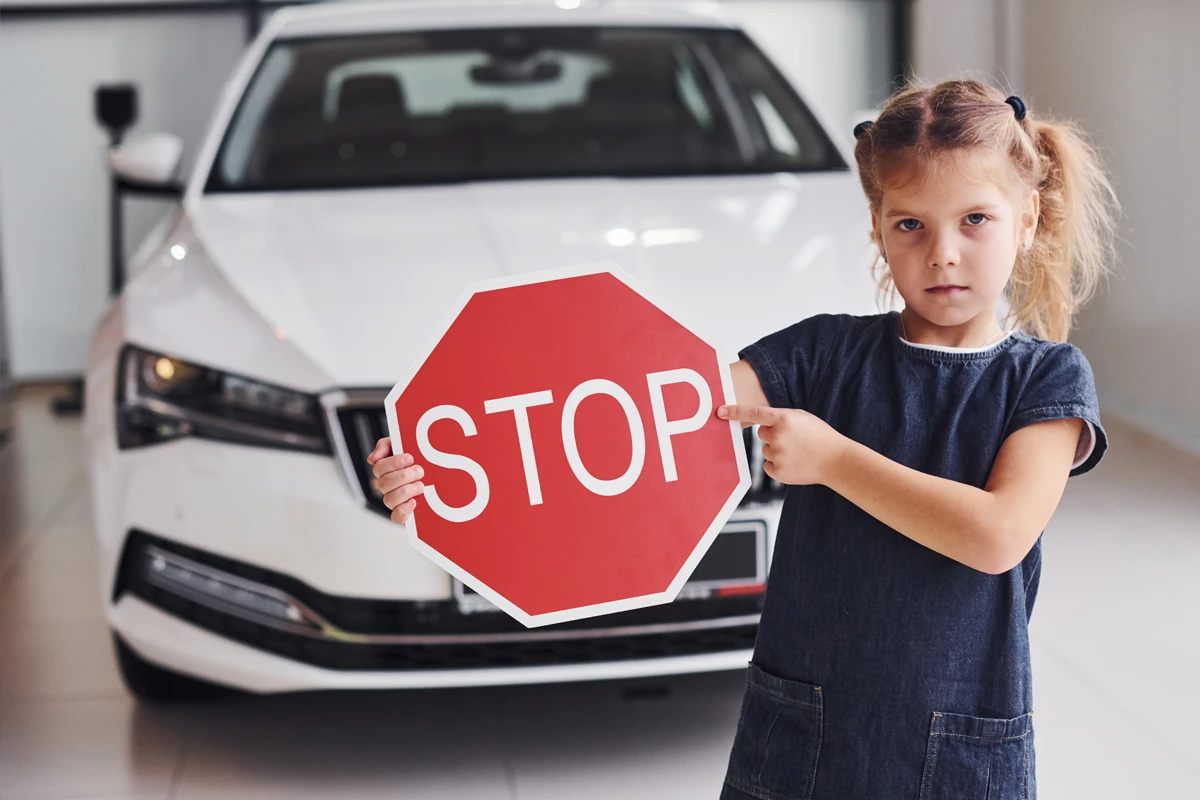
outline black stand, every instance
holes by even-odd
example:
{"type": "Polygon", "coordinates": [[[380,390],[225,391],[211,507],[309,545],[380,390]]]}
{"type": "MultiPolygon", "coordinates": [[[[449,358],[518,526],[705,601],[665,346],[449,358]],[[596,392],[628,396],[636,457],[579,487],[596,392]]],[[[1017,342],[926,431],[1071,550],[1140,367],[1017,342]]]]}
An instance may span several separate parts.
{"type": "Polygon", "coordinates": [[[55,416],[79,415],[82,411],[84,392],[84,379],[78,378],[72,380],[68,388],[68,392],[66,396],[56,398],[51,401],[51,409],[55,416]]]}

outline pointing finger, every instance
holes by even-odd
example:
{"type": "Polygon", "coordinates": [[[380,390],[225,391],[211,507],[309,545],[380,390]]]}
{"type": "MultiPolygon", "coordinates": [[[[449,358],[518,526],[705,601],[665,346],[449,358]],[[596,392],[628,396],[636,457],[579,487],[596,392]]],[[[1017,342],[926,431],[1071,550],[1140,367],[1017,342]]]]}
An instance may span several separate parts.
{"type": "Polygon", "coordinates": [[[718,417],[734,421],[743,421],[755,424],[770,426],[776,423],[779,417],[778,410],[770,407],[758,406],[727,405],[718,408],[718,417]]]}

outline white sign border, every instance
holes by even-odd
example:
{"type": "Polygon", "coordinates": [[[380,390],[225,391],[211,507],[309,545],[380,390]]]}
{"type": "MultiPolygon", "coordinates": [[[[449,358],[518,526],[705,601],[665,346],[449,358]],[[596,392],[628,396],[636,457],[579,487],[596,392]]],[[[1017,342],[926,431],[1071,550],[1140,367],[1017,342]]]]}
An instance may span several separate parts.
{"type": "MultiPolygon", "coordinates": [[[[740,422],[730,421],[730,431],[739,473],[739,483],[730,495],[671,584],[662,592],[548,613],[531,615],[516,606],[419,538],[415,513],[404,526],[411,546],[451,575],[457,578],[528,628],[533,628],[667,603],[673,601],[752,485],[740,422]]],[[[655,298],[649,290],[614,262],[602,261],[475,282],[468,285],[434,334],[387,396],[385,406],[388,428],[394,454],[404,453],[395,407],[396,402],[473,296],[478,293],[567,278],[606,273],[615,277],[715,350],[724,396],[724,404],[736,403],[729,364],[736,361],[725,348],[703,333],[703,328],[684,321],[684,316],[655,298]]]]}

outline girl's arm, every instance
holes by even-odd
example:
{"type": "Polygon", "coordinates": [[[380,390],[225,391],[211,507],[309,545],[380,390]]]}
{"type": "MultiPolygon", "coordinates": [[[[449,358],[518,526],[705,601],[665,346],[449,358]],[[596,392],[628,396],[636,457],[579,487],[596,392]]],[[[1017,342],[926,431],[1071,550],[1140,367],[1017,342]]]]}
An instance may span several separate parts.
{"type": "Polygon", "coordinates": [[[906,467],[838,433],[819,418],[800,410],[737,406],[720,408],[719,417],[760,424],[768,476],[789,484],[823,484],[905,536],[967,566],[992,574],[1004,573],[1020,562],[1033,546],[1061,500],[1083,424],[1079,419],[1052,420],[1028,425],[1010,435],[1002,445],[985,488],[981,489],[906,467]]]}
{"type": "Polygon", "coordinates": [[[840,457],[832,459],[824,484],[881,521],[919,543],[968,566],[994,575],[1009,571],[1026,556],[1049,521],[1063,495],[1083,423],[1078,419],[1062,419],[1031,424],[1011,434],[1003,443],[984,489],[930,475],[901,465],[848,438],[840,457]]]}

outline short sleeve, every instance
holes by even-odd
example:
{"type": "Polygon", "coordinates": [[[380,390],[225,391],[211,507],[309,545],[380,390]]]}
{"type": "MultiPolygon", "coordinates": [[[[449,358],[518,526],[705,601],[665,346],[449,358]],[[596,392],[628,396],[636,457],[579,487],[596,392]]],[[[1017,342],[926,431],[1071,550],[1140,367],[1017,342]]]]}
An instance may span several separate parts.
{"type": "Polygon", "coordinates": [[[1098,464],[1107,449],[1107,436],[1101,424],[1093,374],[1089,363],[1081,351],[1071,344],[1059,343],[1052,346],[1035,366],[1021,394],[1015,411],[1010,420],[1005,437],[1027,425],[1049,420],[1078,418],[1085,422],[1070,475],[1075,476],[1088,472],[1098,464]]]}
{"type": "Polygon", "coordinates": [[[842,322],[842,316],[825,314],[813,316],[767,336],[741,350],[738,355],[752,365],[771,407],[806,409],[818,389],[827,367],[839,334],[842,322]]]}

